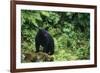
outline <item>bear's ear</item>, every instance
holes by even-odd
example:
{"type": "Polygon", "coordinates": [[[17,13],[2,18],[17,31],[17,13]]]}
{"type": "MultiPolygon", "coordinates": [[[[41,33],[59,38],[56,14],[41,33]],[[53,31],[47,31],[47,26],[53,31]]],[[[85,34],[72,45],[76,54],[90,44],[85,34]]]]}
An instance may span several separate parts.
{"type": "Polygon", "coordinates": [[[48,31],[49,29],[49,27],[45,27],[44,29],[48,31]]]}
{"type": "Polygon", "coordinates": [[[44,29],[40,28],[39,31],[39,33],[43,33],[44,31],[44,29]]]}

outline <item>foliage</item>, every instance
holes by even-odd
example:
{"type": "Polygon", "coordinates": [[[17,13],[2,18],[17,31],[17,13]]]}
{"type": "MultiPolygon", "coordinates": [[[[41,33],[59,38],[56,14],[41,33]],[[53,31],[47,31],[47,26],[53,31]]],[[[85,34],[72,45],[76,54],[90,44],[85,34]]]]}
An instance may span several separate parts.
{"type": "Polygon", "coordinates": [[[53,56],[54,56],[54,61],[75,60],[82,60],[89,59],[90,57],[90,26],[90,14],[88,13],[69,12],[64,12],[48,11],[26,10],[21,10],[21,48],[22,58],[23,60],[23,55],[25,55],[25,53],[29,53],[33,51],[35,51],[35,37],[38,30],[36,27],[42,28],[47,30],[50,33],[54,40],[55,46],[55,52],[53,56]]]}

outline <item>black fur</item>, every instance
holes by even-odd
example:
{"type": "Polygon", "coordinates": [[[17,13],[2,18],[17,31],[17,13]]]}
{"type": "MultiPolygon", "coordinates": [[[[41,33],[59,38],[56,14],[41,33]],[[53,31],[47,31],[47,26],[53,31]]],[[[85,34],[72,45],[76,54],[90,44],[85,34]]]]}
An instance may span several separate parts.
{"type": "Polygon", "coordinates": [[[53,55],[54,53],[54,41],[52,37],[47,31],[43,29],[39,29],[39,32],[38,30],[37,34],[35,38],[35,42],[36,52],[39,52],[40,50],[40,46],[44,47],[43,48],[43,50],[42,51],[50,55],[53,55]]]}

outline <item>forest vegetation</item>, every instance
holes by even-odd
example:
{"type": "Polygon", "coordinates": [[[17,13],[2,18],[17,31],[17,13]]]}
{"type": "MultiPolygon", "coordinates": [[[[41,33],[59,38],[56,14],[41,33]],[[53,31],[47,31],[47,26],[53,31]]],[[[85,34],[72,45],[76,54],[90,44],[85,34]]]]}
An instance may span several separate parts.
{"type": "Polygon", "coordinates": [[[36,54],[35,53],[36,48],[35,45],[35,37],[38,31],[38,29],[34,26],[36,26],[43,29],[47,30],[49,34],[53,37],[55,45],[55,51],[53,57],[55,62],[56,61],[63,61],[80,60],[86,60],[90,58],[90,14],[88,13],[72,12],[64,12],[58,11],[60,12],[54,11],[48,11],[32,10],[21,10],[21,56],[22,62],[26,62],[24,58],[28,53],[32,55],[36,54]]]}

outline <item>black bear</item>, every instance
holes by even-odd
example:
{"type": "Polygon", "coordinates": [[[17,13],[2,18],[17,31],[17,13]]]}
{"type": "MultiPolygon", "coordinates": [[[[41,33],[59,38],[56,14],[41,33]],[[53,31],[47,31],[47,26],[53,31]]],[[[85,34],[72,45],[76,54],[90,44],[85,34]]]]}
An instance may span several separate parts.
{"type": "Polygon", "coordinates": [[[40,46],[43,47],[42,51],[50,55],[53,55],[54,53],[54,41],[52,37],[47,31],[43,29],[39,29],[39,32],[38,30],[37,34],[35,38],[35,42],[36,52],[39,52],[40,50],[40,46]]]}

